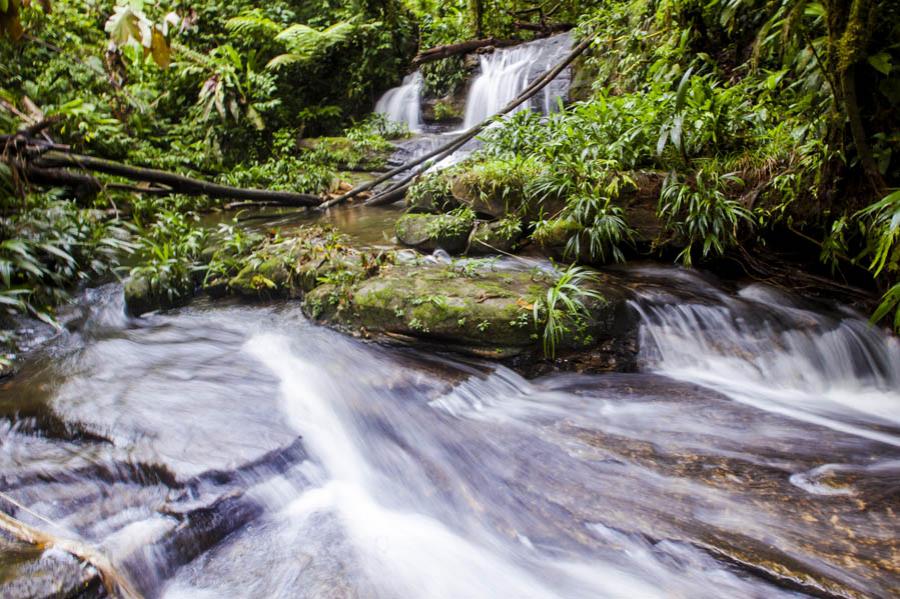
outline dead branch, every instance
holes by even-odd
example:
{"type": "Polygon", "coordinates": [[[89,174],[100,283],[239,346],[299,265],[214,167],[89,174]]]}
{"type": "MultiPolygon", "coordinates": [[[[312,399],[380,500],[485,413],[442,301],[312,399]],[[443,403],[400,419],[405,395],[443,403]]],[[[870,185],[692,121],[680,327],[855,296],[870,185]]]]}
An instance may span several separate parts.
{"type": "MultiPolygon", "coordinates": [[[[318,206],[322,199],[315,195],[295,192],[240,188],[222,185],[167,171],[149,168],[131,166],[114,161],[67,151],[57,144],[52,144],[20,134],[0,136],[0,145],[6,148],[18,165],[24,165],[24,174],[27,180],[34,183],[74,187],[84,190],[99,190],[101,185],[92,178],[74,173],[69,169],[102,173],[156,186],[145,191],[157,195],[173,194],[200,195],[223,199],[274,202],[284,206],[303,207],[318,206]]],[[[143,188],[133,188],[132,191],[143,192],[143,188]]]]}
{"type": "Polygon", "coordinates": [[[488,47],[508,47],[522,43],[522,40],[502,40],[494,38],[480,39],[434,47],[423,51],[413,58],[412,65],[417,66],[426,63],[462,54],[466,54],[478,49],[488,47]]]}

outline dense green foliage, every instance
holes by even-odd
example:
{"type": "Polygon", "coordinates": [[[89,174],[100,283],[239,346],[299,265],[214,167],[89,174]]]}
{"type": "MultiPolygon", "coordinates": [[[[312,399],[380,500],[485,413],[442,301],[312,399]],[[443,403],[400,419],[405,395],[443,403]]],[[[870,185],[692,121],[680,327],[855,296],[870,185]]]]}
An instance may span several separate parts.
{"type": "MultiPolygon", "coordinates": [[[[470,172],[491,168],[499,161],[530,161],[540,172],[527,187],[523,202],[543,206],[547,217],[534,223],[535,237],[544,239],[561,230],[568,236],[567,256],[592,262],[623,261],[632,237],[627,210],[653,180],[663,180],[656,209],[665,233],[656,240],[657,249],[675,245],[683,262],[720,255],[741,244],[777,241],[793,245],[818,237],[823,260],[852,274],[865,267],[888,292],[878,318],[897,305],[900,258],[900,196],[888,192],[900,182],[900,137],[897,130],[900,74],[894,67],[900,10],[886,3],[744,2],[638,1],[606,3],[581,17],[581,35],[594,36],[594,54],[580,66],[593,85],[587,97],[546,118],[522,111],[482,136],[487,145],[470,172]]],[[[493,179],[510,194],[519,189],[507,176],[493,179]]]]}
{"type": "MultiPolygon", "coordinates": [[[[399,3],[328,2],[316,7],[286,0],[259,7],[254,2],[204,2],[187,5],[105,1],[85,3],[60,0],[50,5],[15,5],[19,33],[0,40],[0,133],[10,133],[46,119],[59,119],[47,132],[76,150],[129,163],[183,172],[231,185],[316,193],[327,192],[338,180],[338,171],[367,161],[377,167],[391,146],[386,140],[405,132],[377,117],[362,118],[380,92],[398,77],[415,48],[413,16],[399,3]],[[297,140],[307,135],[345,131],[350,143],[300,147],[297,140]]],[[[108,189],[93,199],[58,190],[45,194],[28,189],[16,168],[0,162],[0,215],[2,219],[2,301],[5,307],[50,318],[51,309],[79,282],[111,273],[133,250],[137,271],[181,290],[202,266],[199,260],[205,237],[194,213],[212,205],[204,198],[142,196],[108,189]]]]}
{"type": "MultiPolygon", "coordinates": [[[[576,37],[591,36],[594,50],[577,64],[578,98],[548,117],[522,110],[483,134],[484,147],[470,162],[421,179],[409,190],[408,201],[429,211],[459,210],[453,182],[484,203],[500,198],[508,215],[492,214],[546,247],[560,241],[567,260],[596,263],[626,260],[640,243],[689,265],[758,244],[790,246],[815,241],[822,262],[859,283],[864,271],[885,296],[875,319],[891,316],[900,328],[900,136],[898,132],[900,8],[883,0],[775,0],[635,0],[538,2],[530,0],[328,0],[318,3],[282,0],[261,4],[246,0],[151,3],[107,0],[31,3],[9,0],[0,9],[0,133],[9,133],[51,118],[46,134],[80,152],[199,176],[232,185],[323,194],[336,189],[342,169],[383,168],[392,140],[406,132],[367,113],[380,93],[401,80],[415,51],[485,36],[529,39],[545,24],[576,24],[576,37]],[[633,216],[637,207],[655,214],[661,232],[648,242],[633,216]]],[[[207,198],[159,197],[115,189],[118,180],[101,176],[102,192],[93,197],[74,190],[42,190],[28,185],[4,149],[0,170],[0,300],[7,309],[44,316],[80,282],[109,275],[130,254],[135,271],[174,294],[228,266],[229,257],[247,250],[241,231],[232,225],[212,234],[200,226],[197,214],[213,205],[207,198]],[[210,263],[209,246],[233,248],[210,263]]],[[[457,92],[467,75],[464,58],[457,56],[423,66],[426,91],[434,97],[457,92]]]]}

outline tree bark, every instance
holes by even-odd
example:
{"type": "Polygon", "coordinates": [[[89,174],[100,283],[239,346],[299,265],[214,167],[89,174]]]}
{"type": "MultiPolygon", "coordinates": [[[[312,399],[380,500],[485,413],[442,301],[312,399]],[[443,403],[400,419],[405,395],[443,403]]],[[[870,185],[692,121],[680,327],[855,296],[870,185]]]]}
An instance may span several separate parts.
{"type": "Polygon", "coordinates": [[[494,38],[485,38],[430,48],[421,52],[413,58],[412,63],[415,66],[461,54],[466,54],[478,49],[491,46],[496,47],[508,47],[522,43],[522,40],[502,40],[494,38]]]}
{"type": "Polygon", "coordinates": [[[885,182],[881,175],[868,142],[858,103],[855,74],[856,66],[852,64],[841,74],[841,85],[843,93],[844,104],[848,119],[852,138],[864,172],[875,194],[882,194],[885,189],[885,182]]]}
{"type": "MultiPolygon", "coordinates": [[[[215,198],[256,201],[276,202],[282,205],[300,207],[318,206],[321,202],[321,197],[311,194],[230,187],[161,170],[130,166],[113,161],[89,156],[52,150],[43,153],[31,160],[30,169],[39,171],[44,178],[51,178],[50,170],[71,168],[88,171],[100,172],[132,180],[167,186],[174,193],[189,195],[205,195],[215,198]]],[[[64,170],[52,175],[61,180],[68,175],[62,175],[64,170]]]]}
{"type": "Polygon", "coordinates": [[[574,28],[574,24],[570,23],[539,23],[521,22],[517,21],[512,24],[516,29],[520,30],[533,31],[542,34],[548,35],[552,33],[567,31],[574,28]]]}

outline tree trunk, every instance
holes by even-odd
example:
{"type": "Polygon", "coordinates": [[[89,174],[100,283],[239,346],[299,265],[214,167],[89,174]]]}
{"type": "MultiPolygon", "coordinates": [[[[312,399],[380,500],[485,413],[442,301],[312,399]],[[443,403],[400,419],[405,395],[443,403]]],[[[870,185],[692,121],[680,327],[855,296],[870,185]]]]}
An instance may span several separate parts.
{"type": "Polygon", "coordinates": [[[421,52],[413,58],[412,63],[415,66],[461,54],[466,54],[478,49],[486,47],[507,47],[523,43],[519,40],[502,40],[494,38],[485,38],[430,48],[421,52]]]}
{"type": "MultiPolygon", "coordinates": [[[[134,180],[166,186],[173,193],[179,193],[187,195],[206,195],[210,197],[239,200],[277,202],[283,205],[301,207],[318,206],[321,202],[321,198],[311,194],[230,187],[161,170],[130,166],[109,160],[52,150],[43,153],[31,160],[30,168],[37,168],[44,178],[51,176],[49,170],[70,168],[98,172],[134,180]]],[[[62,171],[54,175],[61,180],[64,176],[62,171]]]]}
{"type": "Polygon", "coordinates": [[[481,38],[483,34],[483,0],[470,0],[472,8],[475,31],[475,37],[481,38]]]}
{"type": "Polygon", "coordinates": [[[852,138],[864,172],[875,194],[883,194],[885,187],[885,183],[880,173],[872,151],[868,143],[857,97],[856,81],[855,74],[857,67],[853,65],[845,69],[841,74],[841,85],[844,104],[850,127],[852,138]]]}

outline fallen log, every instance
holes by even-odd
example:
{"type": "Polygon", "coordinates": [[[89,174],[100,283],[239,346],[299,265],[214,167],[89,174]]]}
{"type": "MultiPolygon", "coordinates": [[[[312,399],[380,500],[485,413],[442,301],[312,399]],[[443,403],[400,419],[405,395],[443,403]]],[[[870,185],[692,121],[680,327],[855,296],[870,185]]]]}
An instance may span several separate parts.
{"type": "Polygon", "coordinates": [[[275,191],[256,189],[248,189],[226,186],[162,170],[131,166],[109,160],[83,155],[52,150],[42,154],[32,162],[35,167],[44,169],[57,168],[72,168],[103,173],[136,181],[166,186],[173,193],[189,195],[205,195],[215,198],[239,200],[277,202],[282,205],[301,207],[318,206],[322,200],[316,195],[283,191],[275,191]]]}
{"type": "Polygon", "coordinates": [[[338,197],[323,203],[319,206],[320,210],[327,209],[361,193],[399,174],[421,165],[416,171],[394,184],[390,188],[367,201],[366,205],[380,205],[388,202],[389,197],[397,198],[395,192],[429,168],[436,160],[440,160],[455,151],[483,130],[495,118],[509,113],[544,88],[591,45],[592,40],[589,38],[581,42],[560,62],[531,84],[518,96],[496,114],[467,130],[450,142],[422,156],[393,169],[373,180],[357,187],[338,197]]]}
{"type": "Polygon", "coordinates": [[[13,135],[0,135],[0,145],[3,149],[1,159],[22,172],[27,181],[38,184],[63,186],[75,189],[78,194],[97,193],[105,187],[110,187],[157,195],[175,194],[200,195],[224,199],[265,202],[294,207],[310,207],[319,205],[323,200],[317,195],[291,192],[241,188],[223,185],[163,170],[128,165],[114,161],[71,152],[65,146],[30,137],[24,131],[13,135]],[[130,187],[117,184],[104,185],[89,174],[79,174],[72,170],[102,173],[152,185],[148,188],[130,187]]]}
{"type": "Polygon", "coordinates": [[[478,49],[486,47],[508,47],[522,43],[522,40],[503,40],[495,38],[480,39],[434,47],[421,52],[413,58],[412,64],[417,67],[426,63],[462,54],[466,54],[478,49]]]}
{"type": "Polygon", "coordinates": [[[521,22],[517,21],[512,24],[517,30],[532,31],[540,34],[547,35],[571,30],[576,26],[571,23],[541,23],[521,22]]]}

